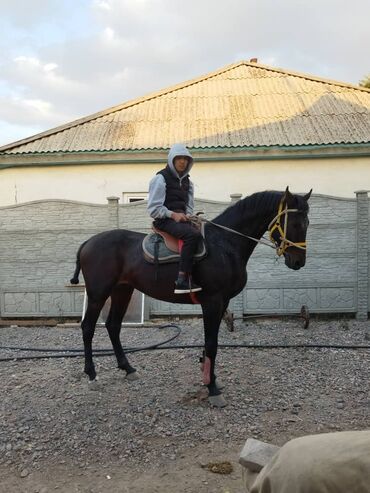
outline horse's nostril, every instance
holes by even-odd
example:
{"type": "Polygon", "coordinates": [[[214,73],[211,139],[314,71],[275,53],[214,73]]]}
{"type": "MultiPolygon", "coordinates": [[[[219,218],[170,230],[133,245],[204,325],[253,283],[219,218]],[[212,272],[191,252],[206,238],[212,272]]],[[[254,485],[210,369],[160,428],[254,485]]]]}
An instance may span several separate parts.
{"type": "Polygon", "coordinates": [[[299,269],[304,266],[304,264],[305,262],[300,260],[296,260],[294,263],[294,269],[298,270],[299,269]]]}

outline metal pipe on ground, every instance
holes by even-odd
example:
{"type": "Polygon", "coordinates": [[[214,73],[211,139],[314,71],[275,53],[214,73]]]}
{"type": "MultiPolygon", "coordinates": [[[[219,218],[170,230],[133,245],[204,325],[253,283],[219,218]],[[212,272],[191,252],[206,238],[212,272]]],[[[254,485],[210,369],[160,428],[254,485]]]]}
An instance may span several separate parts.
{"type": "Polygon", "coordinates": [[[232,332],[234,331],[234,320],[243,320],[263,318],[278,318],[287,317],[291,318],[291,317],[303,319],[303,328],[306,329],[309,327],[310,317],[309,310],[306,305],[302,305],[301,309],[299,314],[264,314],[244,315],[241,317],[234,317],[233,313],[227,309],[224,314],[223,319],[225,322],[229,331],[232,332]]]}

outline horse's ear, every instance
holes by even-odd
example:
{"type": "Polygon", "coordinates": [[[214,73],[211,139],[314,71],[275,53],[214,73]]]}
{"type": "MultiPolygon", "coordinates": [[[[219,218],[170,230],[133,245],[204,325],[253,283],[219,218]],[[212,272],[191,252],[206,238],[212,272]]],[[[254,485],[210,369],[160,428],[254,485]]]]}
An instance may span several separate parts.
{"type": "Polygon", "coordinates": [[[305,201],[308,201],[312,193],[312,190],[314,189],[312,189],[303,197],[305,201]]]}
{"type": "Polygon", "coordinates": [[[283,202],[286,202],[288,204],[293,198],[293,196],[289,190],[289,186],[287,186],[283,196],[283,202]]]}

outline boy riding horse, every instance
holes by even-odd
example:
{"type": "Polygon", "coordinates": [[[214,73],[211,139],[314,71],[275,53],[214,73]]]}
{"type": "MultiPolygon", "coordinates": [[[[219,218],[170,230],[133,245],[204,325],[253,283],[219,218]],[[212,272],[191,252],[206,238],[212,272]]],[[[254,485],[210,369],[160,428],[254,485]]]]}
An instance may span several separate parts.
{"type": "Polygon", "coordinates": [[[188,218],[193,214],[194,200],[194,187],[189,178],[189,173],[193,165],[193,158],[185,146],[181,144],[174,144],[171,148],[168,155],[167,166],[156,174],[149,183],[148,212],[154,220],[154,227],[171,235],[183,241],[180,260],[178,277],[175,283],[174,293],[179,294],[201,291],[201,287],[195,284],[192,278],[193,257],[201,237],[200,231],[194,227],[188,218]]]}

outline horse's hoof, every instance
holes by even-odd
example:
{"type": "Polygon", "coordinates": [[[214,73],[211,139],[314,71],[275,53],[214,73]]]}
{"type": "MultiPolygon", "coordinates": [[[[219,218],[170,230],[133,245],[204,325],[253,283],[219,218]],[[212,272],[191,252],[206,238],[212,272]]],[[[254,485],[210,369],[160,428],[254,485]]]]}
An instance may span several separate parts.
{"type": "Polygon", "coordinates": [[[216,378],[215,383],[215,384],[219,390],[221,390],[225,388],[225,387],[224,383],[216,378]]]}
{"type": "Polygon", "coordinates": [[[95,380],[89,380],[88,382],[88,386],[89,390],[91,390],[95,391],[100,390],[100,386],[98,381],[96,380],[98,379],[93,379],[95,380]]]}
{"type": "Polygon", "coordinates": [[[130,382],[133,382],[139,380],[140,377],[139,376],[137,372],[138,371],[134,371],[134,372],[129,373],[126,375],[126,379],[130,382]]]}
{"type": "Polygon", "coordinates": [[[222,394],[218,394],[220,395],[209,396],[208,399],[208,400],[212,407],[222,408],[228,405],[222,394]]]}

